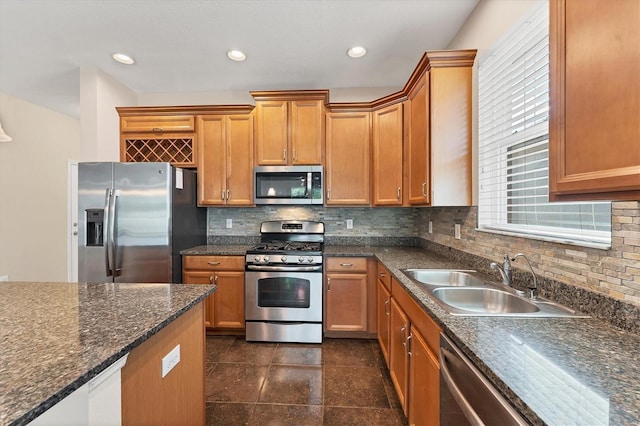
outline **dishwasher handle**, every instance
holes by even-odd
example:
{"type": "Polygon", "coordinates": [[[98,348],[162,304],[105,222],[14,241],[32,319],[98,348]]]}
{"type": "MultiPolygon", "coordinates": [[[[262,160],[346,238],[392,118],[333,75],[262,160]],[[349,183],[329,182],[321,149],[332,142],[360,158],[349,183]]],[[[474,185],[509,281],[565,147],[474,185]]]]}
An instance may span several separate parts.
{"type": "Polygon", "coordinates": [[[440,349],[439,358],[441,372],[441,376],[447,387],[450,391],[452,396],[471,425],[478,426],[484,425],[484,422],[480,418],[454,381],[447,364],[452,359],[456,356],[451,352],[441,347],[440,349]]]}

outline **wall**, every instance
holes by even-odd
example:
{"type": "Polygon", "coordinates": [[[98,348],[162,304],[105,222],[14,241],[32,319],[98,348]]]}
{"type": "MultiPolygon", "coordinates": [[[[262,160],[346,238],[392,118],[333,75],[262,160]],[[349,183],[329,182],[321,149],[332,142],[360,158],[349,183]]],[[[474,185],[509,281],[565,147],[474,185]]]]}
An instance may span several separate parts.
{"type": "Polygon", "coordinates": [[[10,280],[49,281],[67,281],[67,174],[68,160],[79,158],[81,149],[80,126],[79,120],[35,105],[0,92],[0,119],[4,129],[14,140],[8,143],[0,143],[0,275],[8,274],[10,280]]]}
{"type": "MultiPolygon", "coordinates": [[[[507,253],[512,256],[520,252],[525,253],[531,262],[534,270],[538,275],[598,292],[640,306],[640,202],[614,202],[612,206],[612,247],[607,250],[587,248],[477,231],[477,207],[457,208],[440,208],[420,209],[417,219],[418,236],[431,241],[488,259],[488,261],[501,261],[503,254],[507,253]],[[454,238],[454,223],[462,223],[462,237],[459,241],[454,238]],[[433,220],[433,234],[428,234],[428,223],[433,220]]],[[[514,268],[526,270],[526,266],[518,261],[513,264],[514,268]]]]}

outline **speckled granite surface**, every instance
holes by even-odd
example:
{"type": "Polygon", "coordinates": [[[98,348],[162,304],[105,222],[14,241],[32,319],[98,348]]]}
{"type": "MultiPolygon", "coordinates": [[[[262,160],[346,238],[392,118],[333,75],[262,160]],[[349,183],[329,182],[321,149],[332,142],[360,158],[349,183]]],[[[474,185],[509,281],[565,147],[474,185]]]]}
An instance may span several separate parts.
{"type": "Polygon", "coordinates": [[[214,290],[216,286],[202,285],[153,284],[102,284],[3,282],[0,286],[0,425],[17,425],[26,424],[92,378],[202,300],[214,290]]]}
{"type": "MultiPolygon", "coordinates": [[[[640,424],[640,365],[636,360],[640,344],[640,335],[619,330],[596,318],[545,318],[455,317],[448,314],[422,289],[405,276],[400,270],[407,268],[469,268],[469,264],[493,281],[497,280],[483,260],[462,258],[460,253],[450,253],[428,247],[402,247],[395,244],[379,245],[380,241],[365,241],[363,245],[339,245],[348,241],[338,239],[325,245],[325,254],[333,256],[374,256],[383,262],[400,283],[489,379],[519,410],[532,424],[621,425],[640,424]]],[[[182,253],[191,255],[244,254],[247,245],[198,246],[182,253]]],[[[547,296],[562,295],[566,288],[557,293],[543,287],[547,296]]],[[[593,312],[599,306],[588,306],[593,312]]]]}

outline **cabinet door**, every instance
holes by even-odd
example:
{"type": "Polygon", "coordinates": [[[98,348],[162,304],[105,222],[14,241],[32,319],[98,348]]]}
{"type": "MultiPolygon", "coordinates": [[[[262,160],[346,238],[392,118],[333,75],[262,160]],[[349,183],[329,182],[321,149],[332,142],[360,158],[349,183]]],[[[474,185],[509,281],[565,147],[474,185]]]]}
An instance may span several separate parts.
{"type": "Polygon", "coordinates": [[[639,48],[640,44],[640,3],[636,0],[616,0],[615,7],[607,0],[555,0],[550,3],[550,93],[551,103],[549,153],[549,188],[551,201],[606,200],[636,200],[640,199],[640,72],[639,48]]]}
{"type": "Polygon", "coordinates": [[[370,113],[366,112],[349,113],[330,113],[326,115],[327,136],[326,141],[326,174],[325,178],[327,190],[326,195],[326,205],[370,205],[370,113]]]}
{"type": "Polygon", "coordinates": [[[290,105],[291,109],[290,114],[290,128],[291,138],[289,158],[291,164],[298,165],[317,165],[322,164],[322,145],[324,132],[323,125],[324,121],[323,116],[324,111],[323,106],[323,102],[319,100],[293,100],[290,105]]]}
{"type": "Polygon", "coordinates": [[[243,271],[215,271],[213,274],[213,282],[218,286],[214,294],[215,298],[214,301],[215,305],[214,310],[213,327],[223,329],[241,329],[245,327],[245,302],[245,280],[243,271]]]}
{"type": "MultiPolygon", "coordinates": [[[[183,271],[183,284],[214,284],[214,273],[207,271],[183,271]]],[[[205,299],[204,308],[205,328],[212,328],[214,323],[214,309],[216,292],[213,293],[205,299]]]]}
{"type": "Polygon", "coordinates": [[[426,72],[409,94],[409,137],[407,143],[407,150],[408,158],[406,162],[408,181],[408,200],[410,205],[429,205],[430,183],[429,157],[430,153],[429,124],[429,72],[426,72]]]}
{"type": "Polygon", "coordinates": [[[402,165],[403,130],[403,107],[401,103],[373,112],[373,119],[373,205],[402,205],[402,180],[403,176],[402,165]]]}
{"type": "Polygon", "coordinates": [[[391,379],[393,383],[401,405],[406,416],[407,413],[408,377],[408,368],[409,362],[408,353],[406,347],[406,340],[409,334],[409,328],[410,326],[408,318],[405,313],[392,296],[391,301],[390,341],[389,343],[390,353],[390,367],[389,367],[391,379]]]}
{"type": "Polygon", "coordinates": [[[326,276],[326,316],[325,327],[326,331],[340,331],[363,332],[367,332],[367,274],[359,273],[354,274],[340,273],[328,273],[326,276]]]}
{"type": "Polygon", "coordinates": [[[389,368],[389,351],[390,329],[390,311],[391,295],[387,288],[382,281],[378,280],[377,307],[377,338],[387,366],[389,368]]]}
{"type": "Polygon", "coordinates": [[[288,137],[288,101],[262,101],[256,103],[256,163],[259,165],[286,165],[288,155],[287,151],[288,137]]]}
{"type": "Polygon", "coordinates": [[[439,368],[439,363],[435,355],[430,349],[425,340],[416,328],[412,327],[411,331],[410,350],[410,364],[409,379],[408,402],[408,419],[410,425],[435,425],[439,424],[439,405],[440,401],[439,392],[440,387],[439,368]]]}
{"type": "Polygon", "coordinates": [[[227,157],[226,161],[227,179],[227,188],[228,190],[226,204],[235,206],[242,205],[253,205],[253,116],[245,114],[243,115],[231,115],[227,117],[226,130],[226,141],[227,157]]]}
{"type": "Polygon", "coordinates": [[[197,120],[199,152],[198,161],[198,201],[199,205],[221,205],[225,203],[226,195],[226,159],[225,116],[221,115],[212,115],[210,116],[198,116],[197,120]]]}

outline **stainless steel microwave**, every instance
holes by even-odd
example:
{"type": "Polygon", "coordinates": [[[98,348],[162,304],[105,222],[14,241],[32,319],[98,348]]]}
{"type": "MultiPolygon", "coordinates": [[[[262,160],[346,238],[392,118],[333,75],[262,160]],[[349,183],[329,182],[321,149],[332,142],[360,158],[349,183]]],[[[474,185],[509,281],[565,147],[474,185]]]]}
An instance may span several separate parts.
{"type": "Polygon", "coordinates": [[[254,171],[254,204],[314,204],[323,205],[323,168],[320,164],[312,166],[255,166],[254,171]]]}

